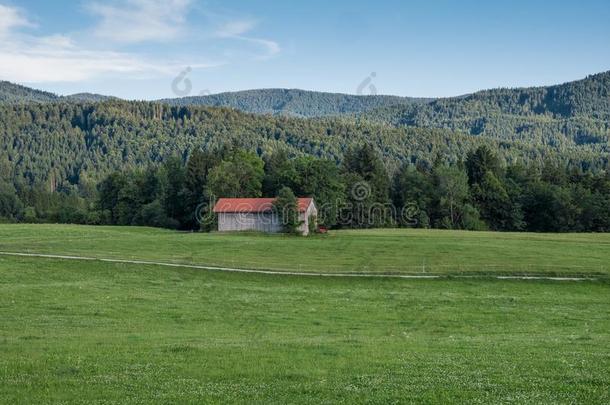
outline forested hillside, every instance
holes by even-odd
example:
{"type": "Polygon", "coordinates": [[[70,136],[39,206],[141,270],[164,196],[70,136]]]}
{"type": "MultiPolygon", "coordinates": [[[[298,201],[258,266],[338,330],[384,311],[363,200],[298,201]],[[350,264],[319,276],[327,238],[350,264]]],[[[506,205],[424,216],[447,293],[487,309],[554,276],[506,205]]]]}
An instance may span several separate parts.
{"type": "Polygon", "coordinates": [[[201,105],[206,106],[227,107],[250,113],[263,114],[283,115],[299,117],[319,117],[345,115],[350,115],[384,107],[425,103],[431,100],[404,97],[375,95],[360,96],[344,94],[317,92],[292,89],[262,89],[220,94],[160,100],[170,105],[185,106],[201,105]]]}
{"type": "Polygon", "coordinates": [[[113,97],[90,93],[81,93],[65,96],[59,96],[52,93],[34,89],[27,87],[4,81],[0,81],[0,104],[16,104],[39,103],[62,102],[73,102],[77,103],[88,102],[98,102],[113,99],[113,97]]]}
{"type": "Polygon", "coordinates": [[[436,100],[430,103],[405,106],[394,106],[377,109],[363,114],[367,119],[384,122],[397,126],[404,126],[434,128],[445,128],[478,136],[483,136],[505,140],[524,140],[560,148],[565,146],[587,144],[600,151],[608,151],[608,144],[610,137],[610,71],[589,77],[583,80],[550,87],[487,90],[463,97],[436,100]]]}
{"type": "Polygon", "coordinates": [[[277,89],[248,91],[168,100],[163,101],[175,105],[195,105],[224,106],[251,113],[314,117],[348,115],[392,125],[422,128],[442,128],[477,136],[483,136],[503,140],[522,140],[561,149],[571,146],[586,144],[601,152],[607,152],[610,138],[610,72],[590,76],[585,79],[555,86],[528,88],[487,90],[461,97],[442,99],[416,99],[387,96],[359,96],[277,89]]]}
{"type": "Polygon", "coordinates": [[[282,148],[294,155],[307,154],[339,161],[349,147],[365,143],[373,145],[381,152],[390,172],[404,163],[431,164],[439,157],[448,162],[456,162],[463,159],[469,151],[482,144],[487,144],[499,153],[504,162],[538,163],[548,159],[580,168],[604,168],[608,162],[608,152],[601,152],[593,145],[564,145],[560,148],[535,142],[504,142],[458,134],[445,130],[398,128],[349,119],[302,119],[245,114],[234,110],[204,107],[171,107],[156,103],[140,102],[110,101],[90,104],[56,103],[0,106],[0,150],[5,161],[11,167],[12,179],[19,183],[29,184],[44,183],[53,191],[63,184],[77,184],[82,177],[97,179],[110,171],[128,167],[138,167],[161,161],[175,155],[185,158],[195,147],[207,150],[227,144],[235,144],[263,155],[275,149],[282,148]]]}
{"type": "Polygon", "coordinates": [[[54,94],[33,89],[8,82],[4,81],[0,81],[0,104],[13,103],[42,102],[48,102],[55,101],[59,98],[54,94]]]}
{"type": "Polygon", "coordinates": [[[66,96],[61,98],[62,101],[67,101],[79,103],[90,103],[106,101],[113,99],[117,99],[114,97],[91,93],[79,93],[66,96]]]}
{"type": "Polygon", "coordinates": [[[302,92],[263,91],[228,95],[234,108],[202,106],[173,106],[158,102],[125,101],[92,94],[61,97],[2,82],[0,92],[0,220],[152,225],[197,230],[193,211],[208,196],[275,196],[285,186],[299,195],[310,195],[321,201],[348,203],[322,215],[327,225],[352,227],[412,225],[393,214],[383,220],[366,218],[367,208],[392,201],[398,208],[416,202],[418,226],[447,228],[549,231],[605,231],[610,229],[608,167],[610,159],[609,74],[600,74],[579,82],[547,88],[487,91],[460,98],[428,101],[380,97],[362,97],[302,92]],[[364,207],[360,199],[349,208],[354,189],[368,183],[371,198],[364,207]],[[338,222],[347,209],[357,220],[338,222]],[[300,118],[293,115],[324,115],[316,118],[300,118]],[[238,109],[255,110],[258,114],[242,112],[238,109]],[[402,105],[388,107],[395,100],[402,105]]]}
{"type": "MultiPolygon", "coordinates": [[[[610,72],[590,76],[583,80],[547,87],[488,90],[461,97],[442,99],[418,99],[390,96],[363,96],[280,89],[253,90],[240,92],[162,100],[160,102],[175,106],[203,106],[226,107],[250,113],[312,118],[346,116],[401,127],[438,128],[507,141],[522,141],[562,151],[577,145],[587,145],[591,150],[601,153],[607,153],[609,149],[610,133],[610,72]]],[[[110,97],[85,93],[62,97],[5,82],[0,84],[0,104],[35,102],[66,102],[83,103],[107,101],[110,97]]]]}

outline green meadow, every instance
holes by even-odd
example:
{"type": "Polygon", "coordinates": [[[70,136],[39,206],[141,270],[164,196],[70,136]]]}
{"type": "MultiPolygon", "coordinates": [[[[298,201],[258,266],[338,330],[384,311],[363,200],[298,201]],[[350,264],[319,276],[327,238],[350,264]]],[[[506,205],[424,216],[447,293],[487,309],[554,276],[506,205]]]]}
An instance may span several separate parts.
{"type": "Polygon", "coordinates": [[[562,403],[610,403],[610,283],[603,276],[610,240],[607,235],[532,235],[413,231],[340,232],[312,238],[251,235],[187,234],[140,228],[102,228],[63,226],[1,225],[0,250],[205,264],[259,265],[290,270],[299,262],[305,271],[353,271],[388,272],[387,266],[419,266],[424,258],[432,271],[469,271],[440,265],[480,264],[478,271],[490,271],[489,263],[514,262],[532,272],[551,274],[581,265],[582,273],[601,275],[596,281],[499,280],[485,277],[426,280],[346,277],[329,278],[298,276],[230,273],[183,268],[32,257],[0,256],[0,403],[219,403],[348,403],[562,403]]]}
{"type": "Polygon", "coordinates": [[[241,268],[310,272],[343,273],[363,272],[413,274],[521,274],[544,275],[610,275],[610,234],[541,234],[476,232],[429,230],[387,230],[341,231],[307,238],[254,234],[182,233],[160,229],[129,227],[95,227],[60,225],[0,225],[0,252],[26,252],[122,259],[127,259],[241,268]]]}

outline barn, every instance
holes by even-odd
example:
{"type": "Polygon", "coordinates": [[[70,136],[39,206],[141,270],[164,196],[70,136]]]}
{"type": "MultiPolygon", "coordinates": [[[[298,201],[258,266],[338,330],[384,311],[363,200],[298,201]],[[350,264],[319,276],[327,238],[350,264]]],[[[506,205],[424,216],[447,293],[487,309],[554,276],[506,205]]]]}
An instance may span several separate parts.
{"type": "MultiPolygon", "coordinates": [[[[269,233],[277,233],[282,231],[282,222],[279,216],[273,209],[274,198],[220,198],[216,204],[213,211],[218,217],[218,231],[223,232],[248,231],[257,231],[269,233]]],[[[310,221],[316,221],[313,225],[317,225],[317,209],[313,199],[311,198],[298,198],[299,219],[302,223],[298,230],[305,236],[309,235],[310,221]]]]}

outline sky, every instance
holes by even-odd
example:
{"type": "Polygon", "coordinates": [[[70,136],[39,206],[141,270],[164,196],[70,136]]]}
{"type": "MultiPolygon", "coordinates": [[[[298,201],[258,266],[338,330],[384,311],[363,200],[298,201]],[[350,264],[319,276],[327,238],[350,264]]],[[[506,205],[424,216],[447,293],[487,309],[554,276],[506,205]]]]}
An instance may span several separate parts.
{"type": "Polygon", "coordinates": [[[129,99],[152,99],[262,88],[290,88],[356,94],[387,94],[418,97],[450,97],[488,88],[548,85],[580,79],[592,74],[610,70],[610,2],[603,0],[556,1],[524,0],[505,1],[391,0],[283,0],[0,0],[0,79],[64,95],[81,92],[99,93],[129,99]]]}

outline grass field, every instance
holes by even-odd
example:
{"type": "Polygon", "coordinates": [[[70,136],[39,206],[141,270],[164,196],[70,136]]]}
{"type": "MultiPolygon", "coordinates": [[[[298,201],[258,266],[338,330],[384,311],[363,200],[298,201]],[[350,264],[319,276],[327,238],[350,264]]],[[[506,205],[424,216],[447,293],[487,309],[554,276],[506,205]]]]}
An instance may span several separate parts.
{"type": "Polygon", "coordinates": [[[509,281],[329,279],[214,273],[191,270],[89,262],[85,263],[38,259],[0,258],[0,402],[10,403],[80,402],[85,403],[217,402],[302,403],[338,402],[349,403],[387,403],[408,401],[490,403],[608,403],[610,399],[610,328],[609,285],[597,282],[570,283],[509,281]]]}
{"type": "MultiPolygon", "coordinates": [[[[605,279],[575,282],[497,280],[486,278],[422,280],[359,278],[330,278],[228,273],[144,265],[0,256],[0,403],[380,403],[610,403],[610,283],[605,279]]],[[[388,263],[414,263],[424,257],[437,263],[514,258],[542,273],[548,259],[533,254],[537,249],[548,254],[549,263],[587,263],[592,269],[607,258],[609,238],[605,235],[509,235],[400,231],[347,232],[309,239],[237,235],[198,235],[146,229],[0,225],[0,250],[205,263],[223,260],[222,249],[239,251],[242,257],[285,268],[275,255],[286,257],[288,268],[299,259],[315,267],[319,259],[310,256],[317,250],[340,271],[349,271],[350,251],[361,264],[368,255],[388,263]],[[385,249],[380,255],[369,244],[385,249]],[[436,246],[426,248],[425,239],[436,246]]],[[[380,264],[369,271],[387,271],[380,264]]]]}
{"type": "Polygon", "coordinates": [[[277,236],[233,234],[193,234],[146,228],[87,227],[58,225],[0,225],[0,251],[45,253],[128,259],[258,269],[270,269],[291,271],[348,273],[352,272],[458,274],[522,274],[595,275],[610,276],[610,234],[532,234],[446,231],[430,230],[382,230],[334,232],[326,236],[303,238],[277,236]]]}

